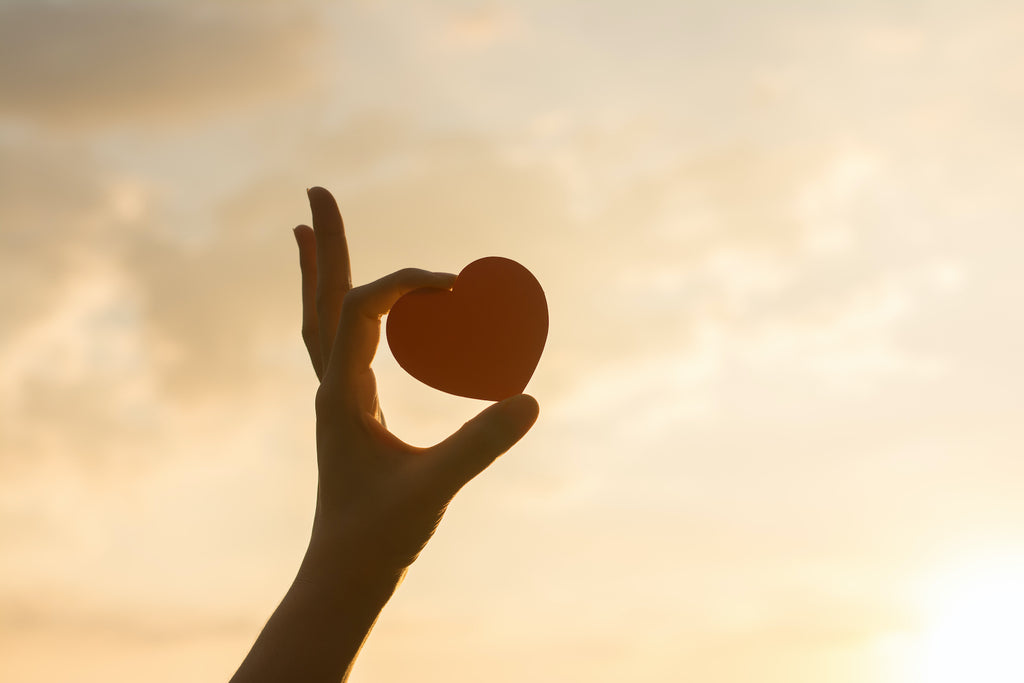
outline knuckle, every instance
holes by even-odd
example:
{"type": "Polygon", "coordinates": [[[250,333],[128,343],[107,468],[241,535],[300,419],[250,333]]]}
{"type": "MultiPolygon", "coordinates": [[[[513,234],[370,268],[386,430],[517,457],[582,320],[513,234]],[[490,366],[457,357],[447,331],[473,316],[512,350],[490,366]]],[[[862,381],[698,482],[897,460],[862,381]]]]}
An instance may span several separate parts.
{"type": "Polygon", "coordinates": [[[399,270],[395,274],[396,279],[403,281],[414,279],[422,275],[424,270],[412,267],[408,267],[399,270]]]}
{"type": "Polygon", "coordinates": [[[370,285],[366,284],[351,288],[347,291],[342,298],[342,306],[357,306],[365,299],[369,291],[370,285]]]}
{"type": "Polygon", "coordinates": [[[315,412],[319,415],[328,412],[332,407],[334,400],[333,392],[330,389],[326,384],[322,383],[318,389],[315,396],[315,412]]]}
{"type": "Polygon", "coordinates": [[[419,268],[408,267],[400,270],[395,273],[395,280],[397,284],[407,287],[412,287],[422,282],[431,273],[419,268]]]}
{"type": "Polygon", "coordinates": [[[370,285],[362,285],[349,290],[343,297],[341,304],[341,315],[343,318],[350,319],[354,316],[358,316],[364,308],[367,300],[372,291],[368,287],[370,285]]]}

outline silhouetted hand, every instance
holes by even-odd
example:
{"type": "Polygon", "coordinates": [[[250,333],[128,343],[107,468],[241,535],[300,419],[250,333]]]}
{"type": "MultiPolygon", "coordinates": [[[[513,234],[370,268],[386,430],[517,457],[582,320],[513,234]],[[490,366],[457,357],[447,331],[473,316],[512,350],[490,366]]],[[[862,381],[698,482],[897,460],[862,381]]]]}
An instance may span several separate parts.
{"type": "Polygon", "coordinates": [[[422,287],[451,288],[455,275],[405,268],[367,285],[352,288],[348,251],[340,212],[331,194],[321,187],[308,191],[314,225],[295,228],[302,276],[303,337],[320,384],[316,398],[319,487],[311,541],[296,580],[233,680],[240,681],[335,681],[345,678],[377,615],[408,568],[430,538],[455,493],[519,440],[535,422],[539,409],[534,398],[521,394],[490,406],[441,443],[429,448],[413,448],[390,433],[384,424],[371,365],[380,337],[380,319],[404,293],[422,287]]]}
{"type": "Polygon", "coordinates": [[[386,570],[401,571],[411,564],[431,535],[450,500],[460,488],[519,440],[534,423],[539,409],[531,396],[516,396],[488,408],[443,442],[428,449],[411,447],[387,431],[380,410],[375,377],[371,366],[380,338],[381,318],[404,293],[422,287],[451,288],[456,275],[408,268],[352,290],[348,251],[341,216],[332,195],[321,187],[309,191],[314,227],[300,226],[295,233],[299,247],[303,298],[303,338],[321,384],[316,399],[319,490],[313,540],[329,558],[333,544],[358,548],[363,562],[386,570]]]}

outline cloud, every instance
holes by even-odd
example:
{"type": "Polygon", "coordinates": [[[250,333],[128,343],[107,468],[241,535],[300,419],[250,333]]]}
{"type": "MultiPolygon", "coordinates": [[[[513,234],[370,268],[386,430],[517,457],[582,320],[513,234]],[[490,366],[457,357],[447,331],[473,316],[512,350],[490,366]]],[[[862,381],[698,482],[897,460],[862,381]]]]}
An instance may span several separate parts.
{"type": "Polygon", "coordinates": [[[493,7],[479,8],[474,11],[458,15],[451,18],[443,35],[443,41],[446,46],[456,50],[473,52],[487,48],[512,36],[521,28],[521,18],[506,8],[493,7]]]}
{"type": "MultiPolygon", "coordinates": [[[[1019,45],[1007,35],[982,53],[948,35],[987,36],[958,21],[939,34],[914,21],[890,26],[887,4],[842,11],[809,2],[786,10],[680,5],[627,14],[593,3],[525,8],[529,41],[518,41],[516,10],[462,14],[440,6],[336,4],[319,16],[330,43],[294,3],[133,3],[6,3],[0,4],[0,304],[0,468],[0,542],[6,562],[0,577],[0,637],[24,664],[5,678],[45,677],[46,653],[68,649],[103,662],[187,660],[189,639],[236,638],[239,658],[301,558],[315,487],[311,374],[298,339],[298,272],[289,227],[309,216],[302,188],[317,182],[336,191],[349,227],[356,279],[362,282],[408,264],[453,269],[489,252],[514,256],[533,268],[547,289],[553,315],[549,346],[532,387],[545,409],[523,444],[464,492],[379,627],[360,667],[385,678],[449,665],[468,641],[475,649],[461,677],[522,679],[538,673],[493,665],[523,649],[538,652],[550,679],[661,680],[679,670],[717,680],[826,678],[819,660],[888,628],[895,583],[867,580],[915,563],[946,536],[1019,521],[1016,394],[1019,309],[1012,137],[1013,59],[990,59],[1019,45]],[[335,86],[279,102],[321,50],[335,53],[335,86]],[[230,109],[245,121],[169,131],[141,126],[196,121],[230,109]],[[930,362],[948,354],[950,373],[935,380],[930,362]],[[750,106],[747,88],[771,93],[750,106]]],[[[457,426],[458,411],[429,390],[401,392],[384,371],[384,404],[399,434],[457,426]]]]}
{"type": "Polygon", "coordinates": [[[308,86],[317,72],[309,59],[320,34],[317,26],[306,13],[260,4],[246,7],[244,12],[213,4],[158,2],[137,3],[109,1],[89,3],[59,2],[17,2],[0,4],[0,114],[16,119],[62,126],[111,126],[185,121],[221,110],[240,108],[308,86]]]}
{"type": "Polygon", "coordinates": [[[0,325],[0,458],[5,464],[72,448],[84,455],[95,451],[100,433],[115,425],[124,426],[124,402],[140,388],[146,374],[137,365],[141,351],[131,325],[137,302],[115,265],[118,221],[107,201],[112,176],[100,170],[82,146],[45,141],[0,141],[0,302],[5,313],[0,325]],[[104,394],[106,401],[94,400],[104,394]]]}
{"type": "Polygon", "coordinates": [[[29,320],[51,300],[76,258],[80,257],[82,242],[103,239],[104,176],[95,165],[83,146],[59,144],[42,140],[22,140],[0,139],[0,246],[0,299],[4,312],[0,327],[9,331],[29,320]]]}
{"type": "MultiPolygon", "coordinates": [[[[267,226],[249,214],[226,213],[200,245],[181,233],[167,199],[147,179],[103,165],[85,146],[73,142],[24,137],[0,140],[0,298],[4,313],[0,329],[0,464],[13,467],[53,457],[89,466],[129,452],[150,440],[164,440],[177,412],[204,411],[213,397],[230,396],[239,410],[272,366],[297,376],[300,370],[289,366],[302,355],[298,337],[298,274],[288,222],[267,226]]],[[[158,459],[161,449],[143,448],[158,459]]]]}

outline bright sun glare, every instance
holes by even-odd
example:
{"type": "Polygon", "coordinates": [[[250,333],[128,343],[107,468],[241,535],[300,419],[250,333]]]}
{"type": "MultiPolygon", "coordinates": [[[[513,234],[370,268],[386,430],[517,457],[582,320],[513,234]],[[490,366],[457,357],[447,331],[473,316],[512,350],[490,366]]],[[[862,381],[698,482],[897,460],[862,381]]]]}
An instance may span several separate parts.
{"type": "Polygon", "coordinates": [[[929,620],[916,653],[917,675],[913,683],[1021,683],[1024,679],[1024,557],[1011,560],[989,561],[962,566],[944,575],[928,587],[926,598],[929,620]]]}

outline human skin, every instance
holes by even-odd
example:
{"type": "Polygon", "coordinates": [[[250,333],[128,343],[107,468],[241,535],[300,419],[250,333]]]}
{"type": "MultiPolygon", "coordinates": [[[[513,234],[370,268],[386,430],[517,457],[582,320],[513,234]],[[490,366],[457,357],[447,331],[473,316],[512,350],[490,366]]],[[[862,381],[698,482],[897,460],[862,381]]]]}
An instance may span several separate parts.
{"type": "Polygon", "coordinates": [[[517,395],[488,407],[445,440],[429,448],[410,447],[388,431],[381,413],[375,377],[371,365],[380,337],[380,319],[404,293],[422,287],[451,288],[456,275],[407,268],[353,289],[343,221],[333,195],[318,186],[308,191],[314,226],[299,225],[295,230],[300,259],[303,316],[302,335],[320,384],[315,397],[318,486],[311,540],[294,581],[232,679],[233,683],[282,681],[335,683],[346,680],[377,616],[436,529],[450,501],[461,488],[519,440],[535,424],[539,406],[529,395],[517,395]]]}

